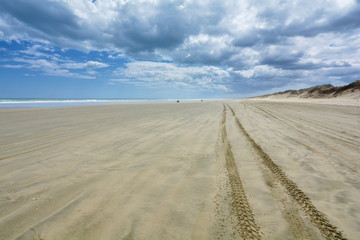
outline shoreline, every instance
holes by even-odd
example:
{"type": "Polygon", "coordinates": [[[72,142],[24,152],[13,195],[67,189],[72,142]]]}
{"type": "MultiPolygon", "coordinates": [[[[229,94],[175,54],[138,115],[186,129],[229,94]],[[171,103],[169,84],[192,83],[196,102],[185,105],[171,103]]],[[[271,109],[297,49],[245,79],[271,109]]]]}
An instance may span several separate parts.
{"type": "Polygon", "coordinates": [[[211,101],[221,101],[221,99],[79,99],[33,99],[18,99],[15,101],[13,101],[17,99],[0,99],[0,109],[3,108],[49,108],[66,107],[89,106],[103,105],[114,104],[139,103],[173,103],[178,101],[183,102],[190,102],[211,101]]]}
{"type": "Polygon", "coordinates": [[[358,99],[346,98],[271,98],[251,97],[253,98],[229,99],[180,99],[178,103],[176,99],[168,99],[148,101],[137,100],[129,101],[125,100],[121,102],[117,100],[109,101],[92,101],[88,102],[84,101],[77,102],[59,101],[27,102],[22,102],[18,103],[14,102],[10,103],[0,102],[0,111],[3,111],[13,109],[23,110],[30,109],[55,109],[64,108],[62,109],[70,108],[93,107],[109,106],[113,105],[140,104],[170,104],[193,103],[200,103],[219,102],[217,103],[228,102],[255,101],[263,102],[296,103],[321,104],[329,105],[348,106],[360,106],[360,102],[358,99]]]}

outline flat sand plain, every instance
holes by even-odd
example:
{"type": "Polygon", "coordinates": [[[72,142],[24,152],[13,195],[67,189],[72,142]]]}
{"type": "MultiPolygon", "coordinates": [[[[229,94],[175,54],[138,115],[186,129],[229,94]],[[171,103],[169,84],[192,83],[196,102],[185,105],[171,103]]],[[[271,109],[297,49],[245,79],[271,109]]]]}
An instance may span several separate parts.
{"type": "Polygon", "coordinates": [[[0,239],[166,239],[360,239],[360,106],[355,103],[351,106],[328,104],[296,103],[244,100],[242,101],[146,104],[127,104],[49,109],[0,109],[0,239]]]}

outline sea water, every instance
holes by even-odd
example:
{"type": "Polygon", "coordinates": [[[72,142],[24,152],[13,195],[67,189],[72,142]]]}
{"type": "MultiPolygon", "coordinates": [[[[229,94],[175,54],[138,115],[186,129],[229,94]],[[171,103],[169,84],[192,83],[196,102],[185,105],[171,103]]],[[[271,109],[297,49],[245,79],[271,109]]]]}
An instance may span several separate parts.
{"type": "MultiPolygon", "coordinates": [[[[6,99],[0,99],[0,108],[42,108],[46,107],[50,108],[55,107],[69,107],[78,106],[95,105],[99,105],[119,103],[158,103],[173,102],[177,103],[178,99],[162,99],[146,98],[112,99],[96,99],[92,98],[86,99],[51,99],[21,98],[10,98],[6,99]]],[[[182,99],[179,101],[202,101],[199,99],[182,99]]]]}

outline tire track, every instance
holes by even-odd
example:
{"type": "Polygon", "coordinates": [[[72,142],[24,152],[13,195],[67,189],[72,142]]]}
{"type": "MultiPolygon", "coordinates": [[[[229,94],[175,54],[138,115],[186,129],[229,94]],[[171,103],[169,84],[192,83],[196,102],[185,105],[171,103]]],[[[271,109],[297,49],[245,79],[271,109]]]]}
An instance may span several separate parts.
{"type": "MultiPolygon", "coordinates": [[[[253,111],[263,116],[269,116],[276,121],[277,121],[282,124],[286,127],[300,134],[307,138],[305,139],[310,139],[320,145],[327,145],[322,141],[319,140],[299,129],[293,125],[288,123],[288,122],[282,120],[267,111],[266,111],[259,107],[251,107],[253,111]]],[[[314,148],[303,143],[288,135],[286,136],[297,143],[295,144],[298,144],[303,146],[310,151],[318,154],[322,154],[320,152],[314,149],[314,148]]],[[[328,146],[329,148],[334,149],[329,146],[328,146]]]]}
{"type": "Polygon", "coordinates": [[[247,239],[261,239],[260,229],[257,225],[255,221],[253,213],[241,181],[233,155],[232,151],[231,146],[227,137],[226,124],[226,108],[224,104],[222,123],[221,126],[221,133],[226,161],[225,166],[228,174],[231,190],[231,198],[232,200],[231,207],[234,211],[235,217],[237,220],[237,229],[242,238],[247,239]]]}
{"type": "MultiPolygon", "coordinates": [[[[262,116],[269,116],[275,121],[277,121],[290,129],[303,136],[309,141],[311,142],[311,146],[307,145],[300,141],[288,135],[288,137],[297,144],[303,146],[312,152],[324,157],[324,159],[328,159],[335,167],[335,170],[347,180],[351,185],[357,189],[360,187],[356,184],[356,180],[358,177],[357,173],[358,165],[354,159],[350,159],[344,156],[344,154],[339,154],[337,148],[331,145],[327,142],[325,142],[317,138],[312,135],[305,132],[304,129],[302,130],[295,126],[296,122],[290,119],[285,118],[287,121],[280,119],[271,113],[262,109],[258,107],[251,107],[253,111],[257,113],[262,116]],[[319,146],[324,146],[328,149],[332,150],[330,154],[325,151],[320,150],[319,146]],[[335,156],[343,161],[337,161],[332,158],[335,156]],[[290,124],[286,121],[293,122],[294,124],[290,124]],[[346,168],[347,172],[343,172],[346,168]],[[349,172],[353,174],[349,175],[348,173],[349,172]],[[317,146],[317,149],[313,148],[317,146]]],[[[346,147],[353,147],[353,145],[349,145],[346,147]]]]}
{"type": "MultiPolygon", "coordinates": [[[[292,117],[297,120],[302,122],[307,123],[307,127],[312,129],[312,131],[315,131],[330,139],[335,139],[339,141],[343,142],[351,146],[352,147],[358,147],[358,143],[354,143],[354,139],[350,139],[346,137],[345,138],[337,135],[341,134],[340,132],[333,129],[323,127],[323,125],[308,120],[304,118],[301,118],[297,116],[293,116],[288,114],[286,116],[284,113],[283,118],[284,118],[288,121],[292,122],[295,124],[297,123],[292,119],[290,118],[292,117]],[[319,133],[318,129],[322,129],[324,131],[320,132],[319,133]],[[325,133],[330,131],[334,132],[332,133],[334,134],[325,133]]],[[[268,111],[265,110],[260,107],[255,107],[258,109],[268,115],[299,132],[300,132],[304,133],[298,129],[285,121],[282,120],[278,118],[268,111]]],[[[350,136],[354,137],[358,137],[351,134],[350,135],[350,136]]]]}
{"type": "MultiPolygon", "coordinates": [[[[281,213],[288,224],[290,229],[290,233],[289,237],[292,239],[317,239],[320,237],[320,233],[316,233],[313,228],[309,226],[309,222],[305,222],[299,211],[299,209],[292,199],[287,193],[287,191],[274,174],[265,166],[262,163],[259,168],[261,174],[264,178],[268,187],[269,187],[273,197],[275,201],[277,201],[281,210],[281,213]]],[[[249,144],[247,145],[251,148],[249,144]]]]}
{"type": "Polygon", "coordinates": [[[299,209],[289,195],[288,196],[287,191],[285,188],[271,171],[262,164],[260,167],[261,172],[265,179],[265,180],[271,191],[275,200],[280,203],[281,212],[284,218],[289,225],[292,234],[294,239],[318,239],[320,233],[318,234],[311,228],[305,223],[299,211],[299,209]]]}
{"type": "MultiPolygon", "coordinates": [[[[254,110],[256,112],[255,108],[259,110],[263,113],[271,117],[277,121],[288,127],[292,129],[298,133],[303,135],[307,138],[312,140],[312,141],[316,142],[320,145],[323,145],[332,150],[334,150],[334,152],[338,152],[337,151],[336,145],[334,146],[328,144],[330,143],[322,141],[318,139],[314,138],[314,136],[306,133],[302,130],[297,127],[295,127],[296,122],[295,122],[287,117],[283,116],[283,118],[287,120],[286,121],[282,120],[275,116],[271,113],[259,107],[255,107],[254,110]],[[295,124],[290,124],[287,122],[292,122],[295,124]]],[[[336,140],[341,141],[349,145],[348,146],[348,147],[355,148],[357,149],[359,144],[351,142],[348,141],[350,140],[345,140],[338,137],[332,136],[327,135],[329,134],[324,134],[322,135],[332,140],[336,140]]],[[[311,131],[315,131],[319,133],[316,129],[316,128],[312,127],[311,131]]],[[[312,148],[312,151],[316,151],[318,154],[319,152],[312,148]]],[[[305,122],[307,122],[305,120],[301,119],[305,122]]],[[[321,129],[325,129],[327,128],[323,128],[321,129]]]]}
{"type": "Polygon", "coordinates": [[[310,219],[310,220],[320,231],[323,236],[327,239],[346,240],[341,231],[338,230],[336,226],[332,225],[327,218],[325,214],[318,210],[312,203],[309,197],[298,187],[296,183],[289,178],[281,168],[281,167],[274,163],[268,154],[264,152],[262,148],[255,142],[247,132],[237,117],[233,109],[228,105],[227,106],[231,111],[235,119],[237,125],[239,129],[244,135],[249,142],[262,160],[262,162],[274,175],[286,189],[289,195],[293,198],[303,211],[310,219]]]}
{"type": "Polygon", "coordinates": [[[14,154],[5,156],[6,157],[0,157],[0,161],[5,159],[19,156],[29,153],[44,149],[49,147],[57,145],[59,143],[51,143],[53,144],[43,145],[41,147],[30,149],[30,150],[19,153],[14,154]]]}

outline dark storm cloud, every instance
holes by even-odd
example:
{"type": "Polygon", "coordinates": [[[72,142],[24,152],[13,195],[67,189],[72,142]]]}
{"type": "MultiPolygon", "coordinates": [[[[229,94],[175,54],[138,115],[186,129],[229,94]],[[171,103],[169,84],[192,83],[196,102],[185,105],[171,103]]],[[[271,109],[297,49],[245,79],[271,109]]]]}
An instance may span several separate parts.
{"type": "Polygon", "coordinates": [[[221,19],[222,15],[218,8],[214,8],[213,5],[205,6],[199,6],[199,14],[189,14],[189,10],[198,6],[194,2],[191,7],[187,6],[182,6],[183,1],[161,1],[154,4],[143,2],[140,8],[137,2],[132,3],[130,2],[119,9],[119,13],[111,30],[113,34],[112,40],[115,46],[121,48],[125,48],[128,52],[133,53],[145,51],[153,51],[157,49],[167,49],[171,50],[175,47],[181,45],[190,35],[197,35],[203,26],[214,24],[221,19]]]}
{"type": "Polygon", "coordinates": [[[302,57],[306,54],[302,51],[298,51],[290,49],[286,47],[278,47],[264,52],[261,57],[260,64],[267,65],[286,70],[311,70],[324,68],[351,67],[351,64],[345,61],[338,62],[334,61],[329,63],[323,62],[316,62],[308,60],[305,62],[300,61],[302,57]]]}
{"type": "Polygon", "coordinates": [[[183,42],[188,35],[195,32],[189,21],[177,10],[175,6],[167,3],[161,4],[157,7],[162,10],[152,9],[152,6],[147,7],[156,13],[144,18],[140,17],[142,13],[136,6],[130,4],[121,9],[121,11],[116,20],[112,30],[114,34],[113,40],[115,45],[121,48],[125,48],[130,52],[149,51],[153,51],[154,49],[171,48],[178,45],[183,42]]]}
{"type": "Polygon", "coordinates": [[[205,4],[193,2],[175,1],[160,1],[156,2],[138,1],[92,1],[93,8],[88,6],[84,7],[84,2],[74,0],[69,3],[52,1],[21,0],[17,1],[5,0],[0,2],[0,11],[6,15],[5,22],[20,29],[30,37],[39,37],[38,31],[45,40],[56,41],[56,37],[63,39],[57,43],[65,47],[72,47],[77,44],[72,42],[83,41],[85,48],[93,49],[112,48],[123,49],[129,53],[152,52],[157,49],[171,49],[183,43],[188,36],[198,34],[204,27],[216,24],[223,16],[222,6],[216,1],[209,1],[205,4]],[[106,17],[109,11],[115,13],[110,17],[106,17]],[[74,9],[78,11],[76,15],[74,9]]]}
{"type": "Polygon", "coordinates": [[[358,4],[348,12],[344,13],[338,13],[338,15],[330,15],[326,18],[326,13],[320,12],[319,16],[310,19],[303,23],[295,23],[287,27],[285,31],[289,36],[300,35],[310,37],[317,35],[321,33],[334,32],[348,32],[352,30],[360,28],[360,5],[358,4]],[[323,22],[313,24],[320,18],[318,17],[323,16],[325,20],[323,22]]]}
{"type": "Polygon", "coordinates": [[[42,32],[46,35],[59,37],[63,36],[67,38],[78,39],[84,39],[83,32],[81,27],[78,22],[78,18],[67,7],[60,3],[51,1],[23,0],[19,0],[15,1],[11,0],[2,0],[0,3],[0,10],[1,12],[14,20],[13,24],[17,24],[16,21],[17,21],[25,25],[24,31],[30,31],[25,27],[42,32]]]}
{"type": "Polygon", "coordinates": [[[259,28],[255,28],[250,31],[235,38],[233,42],[234,46],[243,47],[250,47],[259,44],[279,44],[291,37],[297,36],[312,37],[323,33],[338,32],[346,33],[352,30],[360,28],[360,3],[346,13],[339,11],[338,13],[328,14],[325,11],[326,8],[319,9],[315,11],[310,15],[302,19],[285,25],[287,19],[289,18],[288,13],[278,13],[273,9],[271,10],[267,9],[258,16],[260,20],[271,23],[268,29],[259,28]]]}
{"type": "MultiPolygon", "coordinates": [[[[290,37],[297,36],[312,37],[322,33],[331,32],[347,32],[360,27],[360,3],[350,9],[329,11],[327,7],[335,8],[329,3],[322,3],[317,6],[297,3],[297,8],[291,7],[293,5],[279,2],[280,6],[275,9],[274,4],[258,2],[248,3],[248,7],[242,10],[250,12],[257,8],[250,22],[242,23],[247,30],[230,32],[236,24],[227,22],[234,12],[233,5],[210,0],[205,4],[201,4],[191,1],[161,1],[157,2],[137,1],[120,2],[108,1],[114,4],[112,8],[100,1],[94,1],[87,3],[100,8],[92,12],[90,7],[84,8],[84,4],[74,0],[69,6],[65,2],[26,0],[2,0],[0,4],[0,10],[6,15],[5,22],[13,21],[14,25],[17,21],[24,24],[23,31],[31,36],[34,30],[41,32],[51,40],[55,37],[62,37],[65,43],[73,41],[85,41],[89,48],[105,48],[113,46],[131,52],[151,51],[166,49],[171,50],[186,43],[189,36],[196,36],[200,34],[207,34],[215,37],[224,33],[233,39],[228,45],[241,48],[254,46],[258,44],[266,45],[281,44],[290,37]],[[70,7],[77,7],[81,5],[83,11],[87,10],[87,18],[82,18],[70,7]],[[104,19],[107,10],[117,12],[112,17],[105,20],[105,27],[103,21],[96,22],[97,17],[104,19]],[[266,23],[266,27],[261,26],[261,23],[266,23]],[[103,6],[104,13],[100,11],[103,6]]],[[[186,57],[181,57],[188,62],[221,64],[228,57],[230,53],[219,53],[216,57],[205,54],[201,50],[202,45],[197,44],[198,54],[192,54],[192,58],[186,57]]],[[[239,15],[244,14],[240,10],[239,15]]]]}
{"type": "Polygon", "coordinates": [[[261,59],[260,64],[269,65],[278,67],[283,66],[296,64],[299,60],[304,54],[304,52],[300,51],[293,50],[286,48],[281,47],[277,47],[277,48],[269,50],[262,54],[262,58],[261,59]]]}

